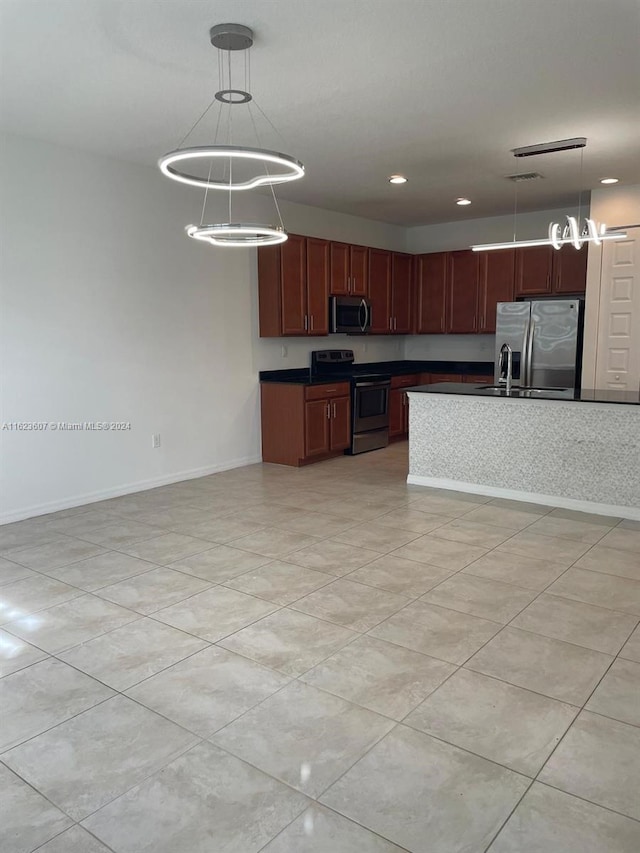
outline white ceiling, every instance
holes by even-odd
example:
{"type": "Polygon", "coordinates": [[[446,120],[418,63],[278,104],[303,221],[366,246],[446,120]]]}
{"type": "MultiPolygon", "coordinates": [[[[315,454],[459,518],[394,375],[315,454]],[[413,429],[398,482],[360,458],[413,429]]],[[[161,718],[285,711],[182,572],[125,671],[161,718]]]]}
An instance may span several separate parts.
{"type": "MultiPolygon", "coordinates": [[[[304,161],[306,178],[278,189],[281,198],[403,225],[422,224],[502,214],[513,210],[514,188],[503,176],[524,171],[541,171],[546,180],[519,185],[518,209],[531,210],[575,204],[579,187],[580,153],[575,151],[517,160],[509,153],[513,147],[585,135],[583,188],[597,187],[599,178],[612,175],[627,183],[640,183],[640,5],[638,0],[0,0],[0,41],[3,83],[0,98],[0,125],[10,131],[149,165],[177,144],[217,90],[217,53],[207,39],[210,26],[230,20],[253,27],[252,92],[287,142],[265,136],[263,141],[304,161]],[[386,177],[395,171],[408,175],[409,184],[392,187],[386,177]],[[457,196],[468,196],[474,203],[464,209],[453,204],[457,196]]],[[[242,122],[234,107],[234,140],[253,145],[242,122]]],[[[189,142],[202,145],[213,136],[213,119],[189,142]]]]}

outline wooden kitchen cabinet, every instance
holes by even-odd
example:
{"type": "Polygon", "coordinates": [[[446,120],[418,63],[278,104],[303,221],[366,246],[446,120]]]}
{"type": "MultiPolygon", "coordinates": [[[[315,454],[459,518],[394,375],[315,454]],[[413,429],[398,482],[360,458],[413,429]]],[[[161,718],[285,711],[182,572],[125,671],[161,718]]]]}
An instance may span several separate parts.
{"type": "Polygon", "coordinates": [[[260,337],[326,335],[329,331],[328,304],[329,288],[329,264],[330,258],[328,241],[290,234],[287,242],[275,246],[258,248],[259,306],[260,337]]]}
{"type": "Polygon", "coordinates": [[[345,382],[311,385],[262,382],[261,390],[262,457],[265,462],[298,466],[340,454],[349,447],[351,438],[351,417],[350,384],[345,382]]]}
{"type": "Polygon", "coordinates": [[[445,312],[448,259],[448,252],[423,254],[416,258],[416,305],[415,331],[419,334],[440,334],[445,332],[445,312]]]}
{"type": "Polygon", "coordinates": [[[369,249],[369,296],[371,312],[371,318],[370,333],[375,334],[382,334],[389,333],[392,329],[393,322],[392,317],[391,279],[392,267],[392,257],[390,252],[378,249],[369,249]]]}
{"type": "Polygon", "coordinates": [[[449,252],[449,260],[448,279],[446,284],[447,296],[445,312],[446,331],[451,334],[460,334],[473,333],[477,331],[477,318],[479,275],[479,265],[480,259],[478,253],[469,250],[449,252]]]}
{"type": "Polygon", "coordinates": [[[433,384],[444,382],[451,383],[459,383],[463,381],[463,376],[460,374],[432,373],[430,375],[430,383],[433,384]]]}
{"type": "Polygon", "coordinates": [[[494,384],[494,375],[484,374],[486,375],[464,375],[461,377],[463,383],[478,385],[490,385],[494,384]]]}
{"type": "Polygon", "coordinates": [[[330,451],[342,451],[348,448],[351,442],[351,408],[350,397],[341,396],[329,401],[331,407],[330,430],[330,451]]]}
{"type": "Polygon", "coordinates": [[[368,257],[369,249],[366,247],[337,242],[330,242],[330,295],[358,296],[365,297],[368,291],[368,257]]]}
{"type": "Polygon", "coordinates": [[[509,302],[514,300],[515,249],[506,249],[480,253],[480,270],[478,294],[478,319],[477,332],[482,333],[495,333],[497,306],[498,302],[509,302]]]}
{"type": "Polygon", "coordinates": [[[371,334],[408,334],[411,330],[411,287],[412,257],[408,255],[376,249],[369,249],[369,297],[371,305],[371,334]]]}
{"type": "Polygon", "coordinates": [[[412,256],[407,254],[393,253],[392,258],[391,291],[391,311],[393,319],[393,332],[397,334],[409,334],[411,330],[411,291],[413,263],[412,256]]]}
{"type": "Polygon", "coordinates": [[[552,289],[555,294],[583,294],[586,289],[586,276],[588,255],[586,246],[577,251],[574,246],[565,244],[558,250],[554,250],[553,259],[553,268],[552,289]]]}
{"type": "Polygon", "coordinates": [[[391,387],[389,401],[389,437],[392,439],[406,437],[408,434],[408,415],[409,409],[407,396],[404,389],[413,386],[423,384],[420,374],[408,374],[404,375],[391,377],[391,387]]]}
{"type": "Polygon", "coordinates": [[[516,248],[515,296],[528,296],[556,294],[584,294],[586,289],[586,272],[588,252],[585,246],[579,250],[569,244],[565,244],[558,251],[551,246],[516,248]]]}
{"type": "Polygon", "coordinates": [[[553,247],[549,246],[521,247],[515,250],[515,296],[522,296],[548,294],[552,292],[553,247]]]}

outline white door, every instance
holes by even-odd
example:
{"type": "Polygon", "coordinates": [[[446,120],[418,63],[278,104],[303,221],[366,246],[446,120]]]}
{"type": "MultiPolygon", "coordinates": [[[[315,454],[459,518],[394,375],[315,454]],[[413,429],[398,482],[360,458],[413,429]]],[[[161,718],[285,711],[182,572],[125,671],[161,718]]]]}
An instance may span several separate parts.
{"type": "Polygon", "coordinates": [[[635,391],[640,388],[640,227],[626,230],[627,238],[619,241],[605,241],[602,245],[602,260],[597,350],[596,357],[596,387],[635,391]]]}

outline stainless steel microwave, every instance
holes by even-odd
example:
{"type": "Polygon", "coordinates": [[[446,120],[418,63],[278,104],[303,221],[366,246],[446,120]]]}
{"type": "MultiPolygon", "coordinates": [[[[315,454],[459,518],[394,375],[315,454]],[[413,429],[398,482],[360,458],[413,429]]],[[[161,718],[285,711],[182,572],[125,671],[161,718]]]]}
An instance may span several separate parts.
{"type": "Polygon", "coordinates": [[[369,331],[371,324],[371,304],[366,298],[334,296],[330,298],[330,329],[331,333],[365,334],[369,331]]]}

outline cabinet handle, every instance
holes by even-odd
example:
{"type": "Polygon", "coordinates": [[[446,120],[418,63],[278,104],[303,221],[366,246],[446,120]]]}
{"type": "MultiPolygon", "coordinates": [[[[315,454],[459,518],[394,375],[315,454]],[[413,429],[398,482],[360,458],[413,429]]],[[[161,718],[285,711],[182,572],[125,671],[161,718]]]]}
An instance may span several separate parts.
{"type": "Polygon", "coordinates": [[[314,320],[313,315],[310,315],[310,328],[312,332],[314,329],[314,320]]]}
{"type": "Polygon", "coordinates": [[[397,330],[397,318],[394,317],[394,331],[397,330]]]}
{"type": "Polygon", "coordinates": [[[347,282],[347,286],[348,292],[351,292],[351,278],[349,275],[347,282]]]}
{"type": "Polygon", "coordinates": [[[327,415],[327,419],[330,419],[331,417],[331,410],[330,405],[327,401],[326,407],[327,415]]]}
{"type": "Polygon", "coordinates": [[[304,318],[304,330],[307,331],[308,329],[308,317],[305,313],[304,318]]]}
{"type": "Polygon", "coordinates": [[[393,328],[393,320],[390,316],[389,318],[389,330],[392,330],[393,328]]]}
{"type": "Polygon", "coordinates": [[[332,415],[335,420],[336,417],[336,406],[335,401],[332,405],[332,415]]]}

